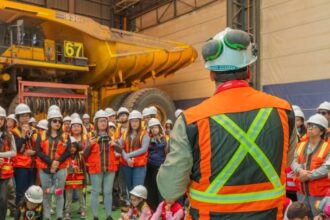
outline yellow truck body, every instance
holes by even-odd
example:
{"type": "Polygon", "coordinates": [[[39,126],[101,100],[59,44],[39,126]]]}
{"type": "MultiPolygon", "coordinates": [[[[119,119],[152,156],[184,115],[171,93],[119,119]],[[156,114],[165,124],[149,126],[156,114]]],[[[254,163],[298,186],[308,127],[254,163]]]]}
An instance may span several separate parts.
{"type": "MultiPolygon", "coordinates": [[[[1,38],[0,42],[0,73],[5,74],[11,67],[39,70],[45,75],[52,74],[58,82],[66,82],[91,85],[95,95],[103,101],[93,108],[103,107],[108,104],[108,100],[113,98],[115,94],[138,88],[139,83],[151,78],[155,79],[173,74],[178,70],[194,62],[197,56],[196,50],[188,44],[164,40],[111,28],[100,24],[89,18],[41,7],[4,0],[0,0],[0,23],[6,25],[8,31],[14,29],[10,33],[16,37],[16,41],[11,40],[10,44],[1,48],[1,38]],[[42,43],[37,44],[31,40],[31,45],[24,44],[24,39],[19,32],[19,21],[24,21],[24,26],[38,27],[42,35],[42,43]]],[[[29,80],[29,76],[22,75],[23,80],[29,80]]]]}

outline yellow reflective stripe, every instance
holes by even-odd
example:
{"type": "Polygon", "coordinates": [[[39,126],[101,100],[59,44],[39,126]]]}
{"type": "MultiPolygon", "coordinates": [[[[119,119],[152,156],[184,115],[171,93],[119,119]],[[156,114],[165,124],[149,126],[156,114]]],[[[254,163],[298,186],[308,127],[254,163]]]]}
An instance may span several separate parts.
{"type": "Polygon", "coordinates": [[[68,180],[70,181],[66,181],[66,185],[74,185],[83,184],[83,181],[81,180],[68,180]]]}
{"type": "MultiPolygon", "coordinates": [[[[207,188],[206,192],[211,193],[216,193],[220,191],[220,190],[225,184],[228,180],[233,174],[246,156],[248,152],[244,147],[242,143],[241,143],[235,153],[232,157],[231,159],[223,169],[212,182],[208,188],[207,188]]],[[[262,109],[260,110],[250,126],[248,130],[247,134],[251,139],[251,141],[255,141],[260,133],[265,124],[269,117],[272,110],[271,108],[265,108],[267,109],[262,109]]]]}
{"type": "Polygon", "coordinates": [[[4,165],[4,167],[3,165],[1,169],[4,170],[9,171],[7,170],[12,170],[13,168],[13,166],[8,165],[4,165]]]}
{"type": "Polygon", "coordinates": [[[322,146],[321,147],[320,153],[318,155],[319,158],[322,158],[324,155],[324,153],[328,144],[328,142],[324,142],[322,146]]]}
{"type": "Polygon", "coordinates": [[[240,142],[259,165],[260,167],[266,175],[274,187],[274,188],[278,188],[282,186],[280,179],[276,171],[267,157],[255,142],[234,122],[227,116],[225,115],[218,115],[220,116],[215,116],[211,118],[216,121],[218,123],[233,136],[236,140],[240,142]]]}
{"type": "Polygon", "coordinates": [[[307,143],[303,142],[299,144],[297,151],[297,155],[300,156],[300,154],[306,144],[307,143]]]}
{"type": "Polygon", "coordinates": [[[218,194],[202,192],[194,189],[190,188],[190,194],[191,198],[197,201],[216,204],[231,204],[244,203],[260,201],[271,200],[279,198],[285,195],[285,185],[282,185],[281,187],[270,190],[261,191],[257,192],[244,193],[232,194],[218,194]]]}

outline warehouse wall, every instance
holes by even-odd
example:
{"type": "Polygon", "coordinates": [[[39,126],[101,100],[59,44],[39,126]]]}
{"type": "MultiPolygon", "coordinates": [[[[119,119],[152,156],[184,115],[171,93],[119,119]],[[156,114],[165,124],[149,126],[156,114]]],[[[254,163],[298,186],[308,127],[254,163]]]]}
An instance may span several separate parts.
{"type": "MultiPolygon", "coordinates": [[[[226,27],[226,0],[219,0],[219,1],[198,10],[160,25],[145,30],[140,33],[170,40],[181,41],[190,44],[195,47],[198,51],[199,56],[194,64],[180,70],[171,77],[154,81],[149,81],[142,87],[157,87],[167,92],[180,108],[185,108],[191,105],[199,102],[206,97],[210,96],[213,92],[215,88],[214,83],[211,82],[209,78],[209,73],[204,68],[204,63],[200,55],[201,48],[204,42],[226,27]]],[[[151,12],[143,18],[146,21],[155,22],[151,17],[155,15],[151,12]]],[[[144,25],[149,25],[144,22],[144,25]]],[[[171,13],[170,11],[166,13],[171,13]]]]}
{"type": "Polygon", "coordinates": [[[321,102],[325,100],[330,100],[329,84],[330,80],[330,58],[330,1],[326,0],[261,0],[261,43],[260,47],[261,57],[261,82],[265,91],[284,97],[293,103],[302,105],[305,110],[310,110],[315,108],[321,102]]]}

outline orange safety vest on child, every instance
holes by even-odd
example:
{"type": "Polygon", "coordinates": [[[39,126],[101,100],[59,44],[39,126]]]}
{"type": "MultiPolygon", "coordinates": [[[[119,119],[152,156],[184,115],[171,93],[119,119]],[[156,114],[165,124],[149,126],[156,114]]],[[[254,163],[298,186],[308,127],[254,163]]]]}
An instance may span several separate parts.
{"type": "MultiPolygon", "coordinates": [[[[132,144],[129,140],[128,133],[126,132],[124,133],[123,138],[123,148],[126,153],[129,153],[137,150],[141,148],[142,142],[143,137],[149,134],[145,131],[142,131],[139,137],[139,141],[137,141],[136,146],[131,146],[132,144]]],[[[132,158],[134,167],[141,167],[146,165],[147,163],[148,150],[146,152],[138,156],[132,158]]],[[[128,165],[126,161],[122,156],[120,159],[120,164],[127,166],[129,166],[128,165]]]]}
{"type": "MultiPolygon", "coordinates": [[[[306,169],[311,171],[316,169],[320,167],[325,161],[330,149],[330,143],[322,140],[316,147],[312,154],[307,154],[307,150],[308,142],[302,142],[298,144],[296,150],[298,157],[298,164],[306,164],[306,169]]],[[[294,178],[297,189],[297,193],[298,192],[305,195],[316,196],[326,196],[327,192],[330,187],[330,181],[327,176],[319,179],[313,180],[308,181],[303,183],[299,181],[298,173],[294,178]]]]}
{"type": "Polygon", "coordinates": [[[84,171],[84,164],[82,156],[79,154],[74,157],[75,158],[70,157],[68,160],[68,172],[66,180],[65,189],[80,189],[84,188],[84,182],[85,178],[84,171]]]}
{"type": "Polygon", "coordinates": [[[115,154],[113,145],[109,142],[102,141],[100,137],[99,137],[97,142],[94,143],[91,147],[91,151],[89,155],[85,158],[86,160],[86,164],[88,167],[88,172],[91,174],[97,174],[103,172],[114,172],[118,170],[118,166],[116,162],[115,154]]]}
{"type": "MultiPolygon", "coordinates": [[[[0,179],[8,179],[12,177],[14,172],[13,165],[11,159],[12,158],[4,158],[4,161],[2,165],[0,165],[0,179]]],[[[6,152],[11,150],[10,147],[9,141],[6,139],[4,140],[3,141],[2,146],[0,146],[1,151],[0,152],[6,152]]]]}
{"type": "MultiPolygon", "coordinates": [[[[30,140],[29,140],[21,147],[25,149],[22,150],[22,152],[17,151],[17,153],[14,159],[13,158],[13,163],[14,167],[21,168],[34,168],[35,166],[34,156],[32,157],[33,156],[24,155],[24,151],[27,150],[35,150],[35,147],[37,135],[35,129],[32,129],[33,133],[30,140]]],[[[23,138],[20,129],[17,127],[11,130],[11,131],[14,136],[19,138],[23,138]]]]}
{"type": "MultiPolygon", "coordinates": [[[[45,132],[40,136],[41,138],[41,148],[42,152],[46,155],[52,160],[56,160],[58,161],[61,156],[61,155],[65,153],[67,147],[66,144],[66,140],[60,139],[58,139],[58,142],[56,146],[55,145],[55,141],[50,142],[49,140],[50,139],[46,137],[46,132],[45,132]]],[[[36,161],[37,163],[37,168],[42,169],[47,169],[48,167],[48,165],[40,158],[38,156],[36,161]]],[[[63,169],[67,168],[68,164],[68,160],[67,158],[64,162],[59,165],[59,169],[63,169]]]]}
{"type": "Polygon", "coordinates": [[[296,192],[297,190],[294,180],[294,173],[291,167],[287,167],[285,171],[286,173],[286,191],[296,192]]]}

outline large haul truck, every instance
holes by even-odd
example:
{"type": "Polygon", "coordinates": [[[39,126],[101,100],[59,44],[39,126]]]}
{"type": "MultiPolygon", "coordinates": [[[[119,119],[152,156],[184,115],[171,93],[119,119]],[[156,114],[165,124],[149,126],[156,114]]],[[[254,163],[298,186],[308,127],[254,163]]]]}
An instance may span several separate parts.
{"type": "Polygon", "coordinates": [[[66,114],[74,112],[82,113],[86,111],[93,112],[100,108],[109,107],[116,109],[122,105],[132,109],[142,110],[146,106],[155,105],[158,109],[160,118],[172,118],[175,108],[169,96],[164,92],[156,88],[139,89],[139,85],[149,79],[160,80],[173,74],[178,70],[194,62],[197,56],[197,51],[188,44],[158,39],[147,36],[106,27],[89,18],[41,7],[10,1],[0,0],[0,104],[9,108],[10,113],[18,102],[25,102],[38,114],[44,113],[49,105],[57,103],[66,114]]]}

